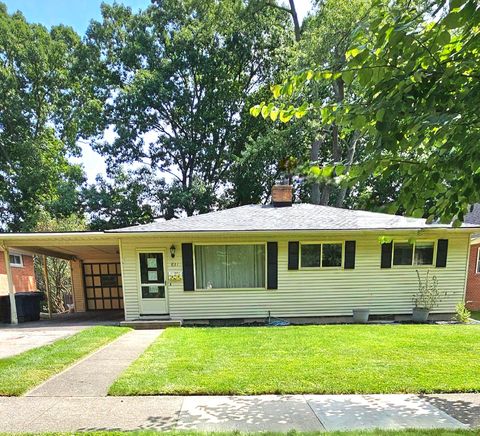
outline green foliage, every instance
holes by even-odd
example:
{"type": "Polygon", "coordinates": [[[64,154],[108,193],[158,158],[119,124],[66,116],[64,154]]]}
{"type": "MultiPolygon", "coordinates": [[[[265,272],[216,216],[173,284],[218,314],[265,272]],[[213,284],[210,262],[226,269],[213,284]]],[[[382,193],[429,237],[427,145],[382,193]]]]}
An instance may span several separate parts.
{"type": "MultiPolygon", "coordinates": [[[[430,221],[439,218],[444,222],[460,224],[469,204],[479,201],[480,163],[478,148],[480,137],[478,106],[480,91],[476,66],[480,61],[480,5],[473,0],[418,2],[386,2],[377,0],[361,25],[356,29],[352,46],[346,53],[346,62],[340,70],[331,64],[307,70],[288,79],[279,87],[275,87],[277,98],[284,98],[301,92],[305,86],[318,81],[357,83],[360,91],[357,100],[346,101],[341,105],[323,100],[309,100],[308,109],[320,107],[324,124],[332,120],[345,128],[358,129],[368,138],[364,158],[359,164],[355,175],[350,178],[350,185],[363,182],[373,174],[380,179],[395,178],[401,182],[398,193],[397,206],[401,206],[407,214],[415,214],[421,209],[430,221]]],[[[282,118],[287,121],[297,114],[303,115],[302,105],[289,106],[284,102],[277,104],[260,104],[260,113],[266,118],[272,110],[289,112],[282,118]]],[[[251,110],[257,113],[258,107],[251,110]]]]}
{"type": "Polygon", "coordinates": [[[81,95],[83,76],[76,66],[80,61],[81,41],[71,28],[56,26],[49,31],[40,25],[28,24],[20,13],[8,14],[5,6],[0,2],[0,229],[32,231],[41,210],[40,205],[56,216],[66,216],[78,208],[76,187],[83,182],[82,169],[68,161],[69,156],[78,155],[79,149],[74,143],[78,139],[84,100],[81,95]]]}
{"type": "Polygon", "coordinates": [[[465,323],[469,322],[471,316],[471,312],[466,308],[465,302],[462,301],[456,304],[456,314],[454,319],[461,323],[465,323]]]}
{"type": "Polygon", "coordinates": [[[97,143],[94,147],[109,159],[110,169],[126,163],[148,164],[156,178],[168,172],[171,181],[165,187],[166,195],[162,212],[170,216],[183,209],[188,215],[208,210],[218,205],[216,198],[230,179],[234,156],[240,156],[245,146],[245,140],[255,131],[255,124],[244,105],[248,97],[274,80],[283,47],[292,42],[289,18],[281,11],[270,7],[262,1],[245,2],[238,0],[156,0],[152,6],[137,14],[118,4],[102,6],[103,23],[93,22],[87,33],[87,45],[93,51],[97,49],[97,60],[92,65],[100,65],[95,74],[97,82],[103,79],[97,98],[103,99],[103,118],[98,128],[101,134],[104,127],[112,124],[118,137],[113,144],[97,143]]]}
{"type": "Polygon", "coordinates": [[[415,308],[429,309],[430,310],[438,306],[443,297],[447,296],[447,292],[439,290],[438,285],[438,278],[434,275],[430,278],[429,274],[430,272],[428,269],[426,273],[424,279],[422,279],[418,270],[417,271],[418,289],[412,300],[415,308]]]}
{"type": "Polygon", "coordinates": [[[165,197],[163,193],[164,181],[155,179],[146,169],[126,172],[119,170],[114,173],[110,181],[98,176],[95,183],[82,190],[82,200],[85,206],[85,210],[89,217],[89,227],[93,230],[102,230],[123,227],[151,222],[158,215],[165,197]]]}

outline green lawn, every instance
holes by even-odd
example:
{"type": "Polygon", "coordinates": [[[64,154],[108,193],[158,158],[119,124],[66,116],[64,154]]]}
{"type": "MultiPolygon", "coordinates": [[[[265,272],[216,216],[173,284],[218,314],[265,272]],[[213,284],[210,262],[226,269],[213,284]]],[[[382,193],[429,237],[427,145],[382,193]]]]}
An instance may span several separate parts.
{"type": "Polygon", "coordinates": [[[191,328],[167,329],[147,351],[123,373],[110,389],[110,395],[197,394],[216,394],[361,393],[480,392],[480,325],[333,325],[322,326],[208,328],[191,328]]]}
{"type": "Polygon", "coordinates": [[[33,349],[12,357],[0,359],[0,395],[7,396],[16,396],[21,395],[78,360],[130,330],[131,329],[109,326],[96,326],[82,331],[70,337],[59,340],[52,344],[33,349]]]}

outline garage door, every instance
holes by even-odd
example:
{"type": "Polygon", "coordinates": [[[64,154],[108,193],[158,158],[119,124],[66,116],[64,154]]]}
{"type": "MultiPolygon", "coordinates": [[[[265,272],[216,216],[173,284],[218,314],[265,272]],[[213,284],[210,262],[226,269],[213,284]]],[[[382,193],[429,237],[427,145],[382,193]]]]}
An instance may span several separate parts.
{"type": "Polygon", "coordinates": [[[114,310],[123,309],[123,295],[121,275],[120,263],[84,263],[83,268],[87,308],[89,310],[114,310]]]}

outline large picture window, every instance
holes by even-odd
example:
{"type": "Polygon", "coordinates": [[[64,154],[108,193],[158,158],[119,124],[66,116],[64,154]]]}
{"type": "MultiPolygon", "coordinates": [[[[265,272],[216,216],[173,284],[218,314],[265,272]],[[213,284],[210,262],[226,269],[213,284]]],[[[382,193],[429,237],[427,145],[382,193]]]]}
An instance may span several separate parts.
{"type": "Polygon", "coordinates": [[[435,246],[434,242],[423,242],[419,241],[414,243],[404,242],[394,242],[393,257],[393,266],[410,266],[414,265],[418,266],[425,265],[433,265],[434,253],[435,246]]]}
{"type": "Polygon", "coordinates": [[[228,289],[265,288],[265,245],[261,244],[256,244],[252,245],[195,245],[195,267],[196,289],[228,289]]]}
{"type": "Polygon", "coordinates": [[[342,257],[343,257],[343,243],[325,243],[321,244],[301,244],[301,267],[304,268],[335,267],[341,267],[343,263],[342,257]]]}

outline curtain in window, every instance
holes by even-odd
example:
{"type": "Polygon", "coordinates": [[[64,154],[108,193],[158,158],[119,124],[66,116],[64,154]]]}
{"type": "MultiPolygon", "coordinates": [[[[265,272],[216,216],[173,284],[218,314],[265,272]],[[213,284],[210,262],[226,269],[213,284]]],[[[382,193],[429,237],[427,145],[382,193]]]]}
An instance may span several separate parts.
{"type": "Polygon", "coordinates": [[[264,245],[205,245],[203,246],[195,246],[196,285],[198,289],[240,288],[261,288],[265,287],[265,249],[264,245]]]}

